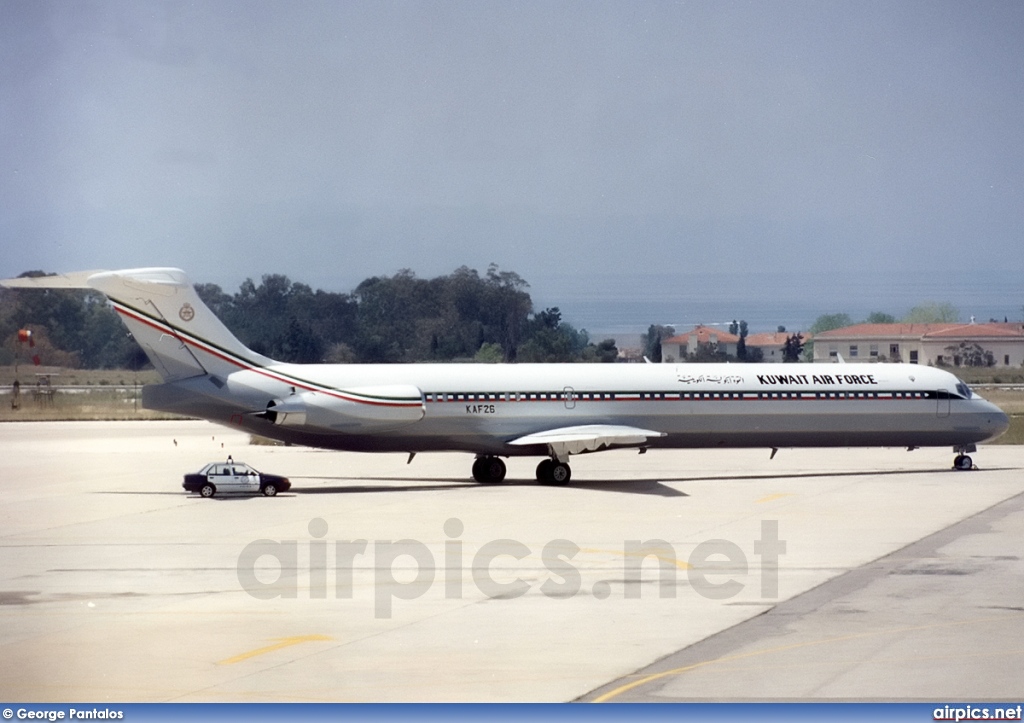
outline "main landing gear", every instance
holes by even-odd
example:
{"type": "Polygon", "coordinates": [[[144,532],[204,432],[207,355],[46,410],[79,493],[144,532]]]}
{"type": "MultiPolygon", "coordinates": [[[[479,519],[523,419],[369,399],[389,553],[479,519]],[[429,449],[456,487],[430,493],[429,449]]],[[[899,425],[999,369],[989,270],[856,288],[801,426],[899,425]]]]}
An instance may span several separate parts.
{"type": "Polygon", "coordinates": [[[472,469],[473,478],[478,482],[483,483],[495,484],[503,481],[506,474],[506,465],[500,458],[491,456],[487,456],[477,458],[474,463],[472,469]]]}
{"type": "MultiPolygon", "coordinates": [[[[492,456],[484,456],[476,458],[472,467],[472,477],[478,482],[488,484],[496,484],[502,482],[506,475],[506,465],[500,458],[492,456]]],[[[538,482],[543,485],[562,486],[567,485],[571,478],[571,469],[569,465],[554,459],[545,459],[538,465],[536,473],[538,482]]]]}
{"type": "Polygon", "coordinates": [[[568,484],[571,478],[571,469],[567,463],[560,462],[554,459],[545,459],[537,466],[536,475],[539,482],[544,485],[563,486],[568,484]]]}

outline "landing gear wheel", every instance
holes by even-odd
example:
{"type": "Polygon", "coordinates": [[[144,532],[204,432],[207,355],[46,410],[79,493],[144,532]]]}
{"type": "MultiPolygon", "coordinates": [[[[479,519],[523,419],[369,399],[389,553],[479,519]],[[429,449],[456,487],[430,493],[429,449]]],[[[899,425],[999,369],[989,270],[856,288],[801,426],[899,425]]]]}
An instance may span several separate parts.
{"type": "Polygon", "coordinates": [[[473,478],[478,482],[483,483],[493,484],[502,482],[505,478],[507,469],[505,463],[500,459],[496,457],[480,457],[474,463],[472,469],[473,478]]]}
{"type": "Polygon", "coordinates": [[[270,497],[276,496],[278,490],[275,484],[268,483],[263,488],[262,492],[265,496],[270,497]]]}
{"type": "Polygon", "coordinates": [[[207,483],[202,486],[200,490],[200,495],[205,498],[212,498],[215,494],[215,487],[211,484],[207,483]]]}
{"type": "Polygon", "coordinates": [[[973,469],[973,461],[971,457],[967,455],[957,455],[954,460],[954,468],[959,471],[968,471],[973,469]]]}
{"type": "Polygon", "coordinates": [[[556,486],[563,486],[568,484],[571,478],[571,470],[568,464],[549,459],[545,459],[539,464],[536,472],[538,481],[542,484],[556,486]]]}

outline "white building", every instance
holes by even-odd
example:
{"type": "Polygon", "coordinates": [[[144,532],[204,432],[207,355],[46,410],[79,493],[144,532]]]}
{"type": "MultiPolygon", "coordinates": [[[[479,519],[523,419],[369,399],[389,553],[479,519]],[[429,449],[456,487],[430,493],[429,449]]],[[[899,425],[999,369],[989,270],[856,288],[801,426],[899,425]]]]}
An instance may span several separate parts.
{"type": "MultiPolygon", "coordinates": [[[[762,362],[769,363],[783,363],[786,340],[796,333],[782,332],[768,333],[749,334],[745,341],[748,349],[759,348],[762,353],[762,362]]],[[[803,343],[807,344],[813,338],[809,333],[799,332],[803,343]]]]}
{"type": "Polygon", "coordinates": [[[662,341],[662,361],[666,363],[684,361],[691,355],[696,353],[700,349],[712,349],[730,356],[735,356],[739,337],[730,333],[701,325],[699,325],[688,332],[671,337],[662,341]]]}
{"type": "Polygon", "coordinates": [[[980,356],[985,365],[1012,367],[1024,366],[1024,324],[991,323],[981,324],[939,323],[935,324],[861,324],[820,333],[815,338],[814,361],[828,361],[839,356],[849,362],[878,361],[905,362],[932,365],[958,366],[970,365],[972,356],[980,356]]]}

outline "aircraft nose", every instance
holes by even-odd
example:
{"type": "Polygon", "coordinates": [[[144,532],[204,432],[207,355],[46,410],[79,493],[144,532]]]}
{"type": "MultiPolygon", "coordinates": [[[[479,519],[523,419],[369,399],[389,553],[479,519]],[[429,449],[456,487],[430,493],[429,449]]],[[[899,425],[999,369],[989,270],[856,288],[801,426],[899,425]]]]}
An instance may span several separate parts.
{"type": "Polygon", "coordinates": [[[995,405],[987,402],[988,408],[985,415],[985,427],[989,434],[988,440],[994,439],[1000,436],[1006,432],[1011,424],[1008,415],[995,405]]]}

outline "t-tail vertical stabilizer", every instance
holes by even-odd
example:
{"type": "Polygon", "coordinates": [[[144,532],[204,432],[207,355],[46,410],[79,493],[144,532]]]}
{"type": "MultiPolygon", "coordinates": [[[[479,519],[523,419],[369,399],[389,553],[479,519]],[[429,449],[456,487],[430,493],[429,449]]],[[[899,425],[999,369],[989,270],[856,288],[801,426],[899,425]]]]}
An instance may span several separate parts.
{"type": "Polygon", "coordinates": [[[165,381],[171,381],[204,374],[224,376],[244,366],[262,366],[270,361],[246,348],[213,313],[200,298],[184,271],[173,268],[148,268],[99,273],[87,278],[88,285],[106,295],[165,381]]]}
{"type": "Polygon", "coordinates": [[[85,272],[62,275],[6,280],[2,285],[13,288],[92,288],[107,296],[133,336],[165,381],[174,381],[207,374],[225,376],[241,368],[266,365],[273,362],[245,347],[201,300],[187,276],[182,270],[174,268],[143,268],[128,270],[85,272]]]}

